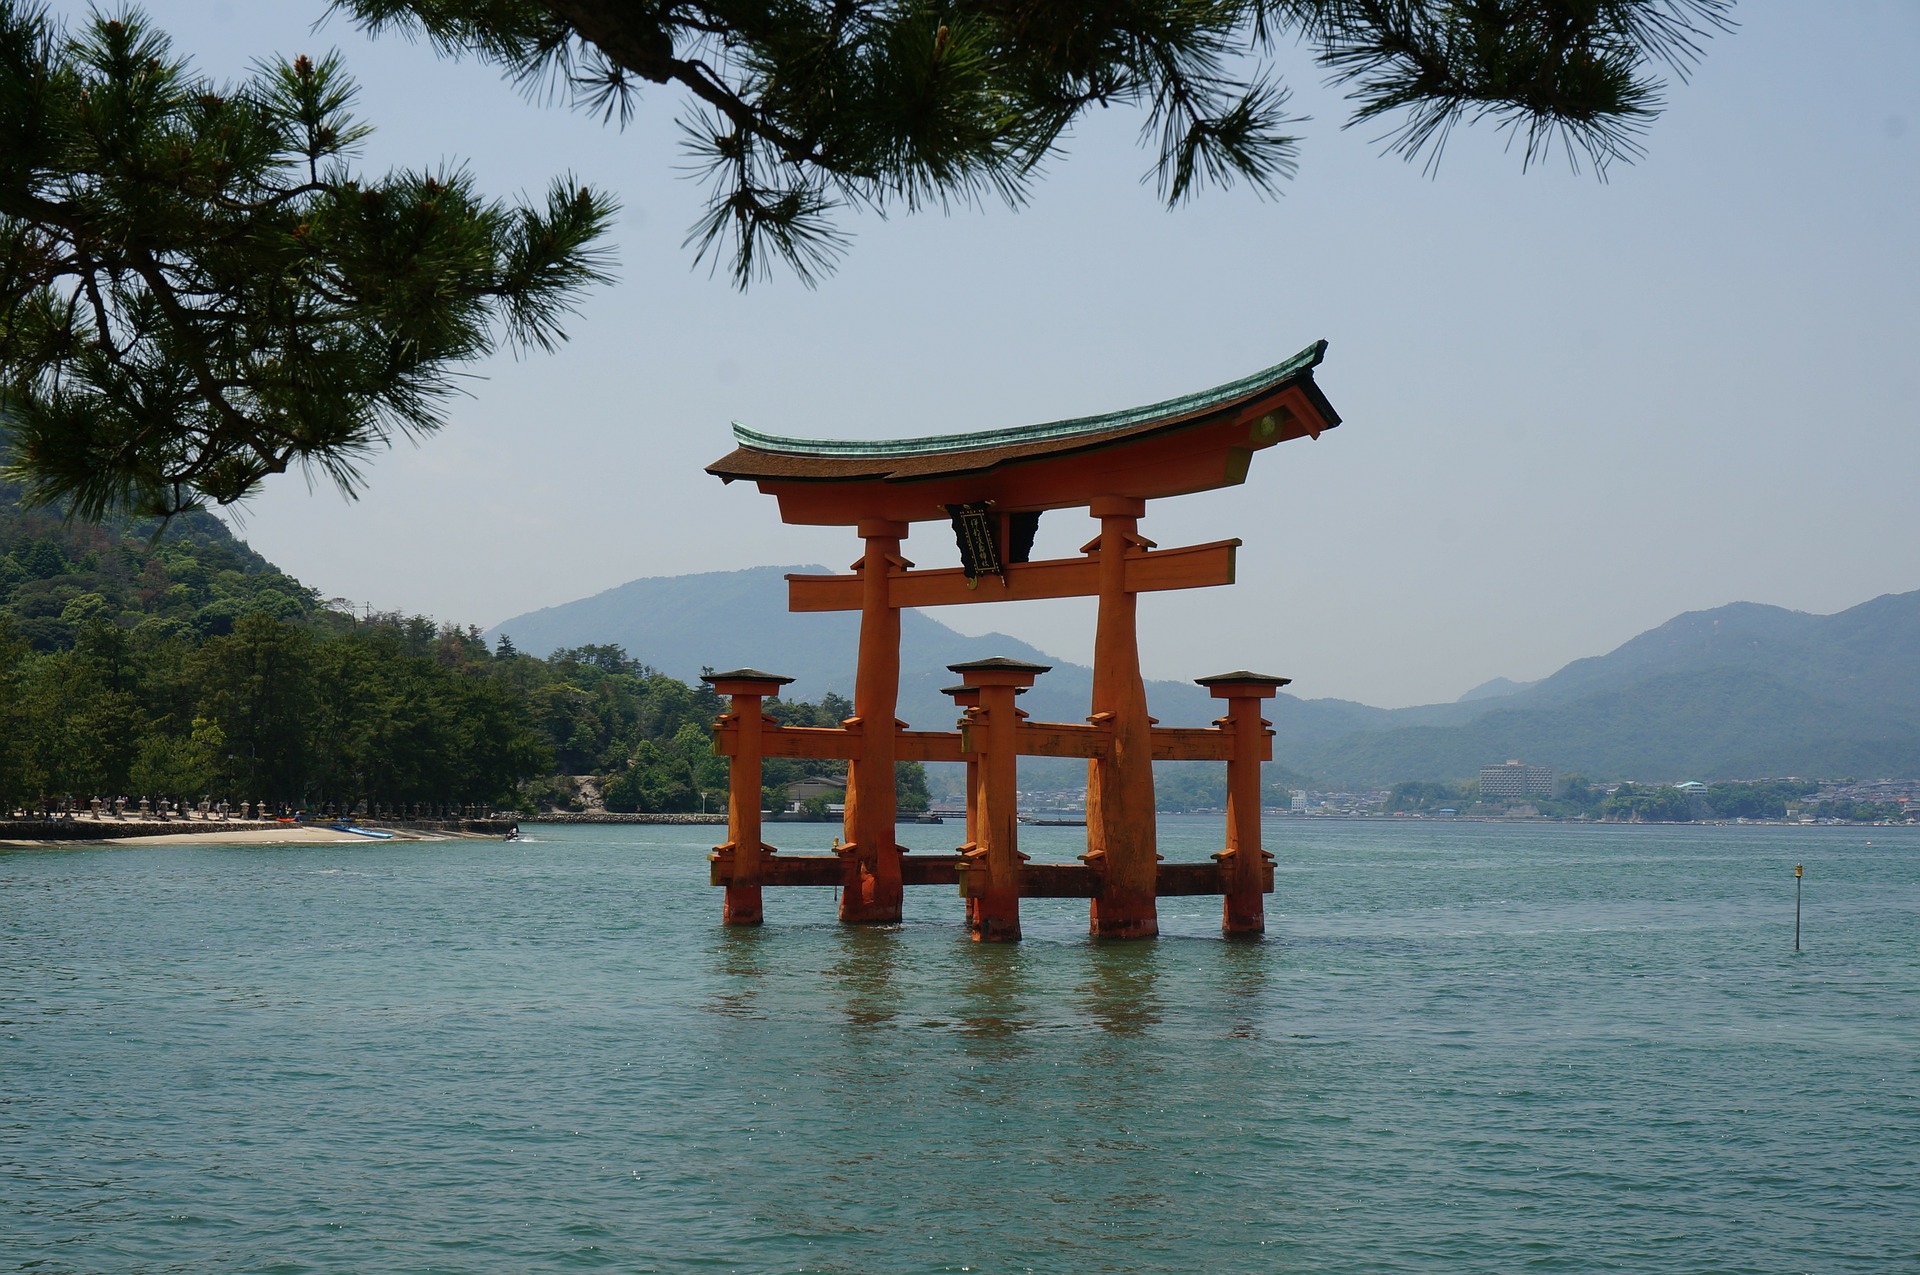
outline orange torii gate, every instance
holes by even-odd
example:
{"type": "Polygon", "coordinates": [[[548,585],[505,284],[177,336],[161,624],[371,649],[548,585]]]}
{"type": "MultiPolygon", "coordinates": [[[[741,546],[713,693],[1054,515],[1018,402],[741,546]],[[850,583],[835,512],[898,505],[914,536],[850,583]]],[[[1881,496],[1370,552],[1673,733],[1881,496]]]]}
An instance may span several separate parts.
{"type": "Polygon", "coordinates": [[[840,885],[843,922],[897,922],[905,884],[959,884],[975,939],[1018,939],[1020,897],[1089,897],[1092,933],[1105,937],[1150,937],[1157,933],[1157,896],[1222,893],[1227,931],[1260,932],[1273,871],[1260,842],[1259,764],[1271,755],[1271,735],[1259,709],[1289,679],[1242,671],[1197,680],[1229,704],[1213,729],[1160,728],[1148,714],[1136,642],[1136,596],[1143,592],[1231,584],[1238,539],[1163,550],[1138,533],[1147,500],[1241,484],[1256,450],[1332,428],[1340,419],[1312,379],[1327,347],[1323,340],[1278,366],[1200,394],[1123,412],[1015,429],[877,443],[785,439],[734,426],[738,447],[707,470],[727,482],[748,478],[777,499],[786,523],[853,526],[866,547],[851,576],[788,576],[791,611],[857,610],[862,613],[853,715],[838,728],[792,728],[764,716],[761,703],[790,679],[748,668],[706,677],[732,705],[715,727],[715,749],[732,760],[729,838],[713,854],[712,881],[726,887],[725,922],[759,924],[763,886],[840,885]],[[964,714],[957,731],[913,731],[897,719],[901,608],[1072,596],[1098,598],[1091,712],[1085,724],[1029,722],[1014,698],[1048,668],[1005,659],[949,666],[963,681],[949,691],[964,714]],[[831,855],[781,855],[761,840],[761,760],[768,756],[846,759],[845,842],[831,855]],[[1076,864],[1031,864],[1018,852],[1014,778],[1020,755],[1088,758],[1088,849],[1076,864]],[[1227,845],[1210,863],[1168,864],[1157,856],[1152,761],[1175,759],[1225,761],[1229,771],[1227,845]],[[967,842],[953,855],[908,855],[896,841],[895,763],[906,759],[968,763],[967,842]],[[1100,529],[1075,558],[1030,562],[1028,552],[1041,511],[1086,506],[1100,529]],[[899,551],[913,521],[951,521],[964,565],[919,571],[899,551]]]}

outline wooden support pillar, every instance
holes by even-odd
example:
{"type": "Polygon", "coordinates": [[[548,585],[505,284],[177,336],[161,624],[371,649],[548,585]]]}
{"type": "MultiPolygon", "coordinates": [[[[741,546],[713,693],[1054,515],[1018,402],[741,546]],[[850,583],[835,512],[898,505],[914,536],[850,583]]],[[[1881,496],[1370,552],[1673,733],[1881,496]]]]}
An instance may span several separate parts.
{"type": "Polygon", "coordinates": [[[1017,941],[1020,937],[1021,866],[1026,857],[1018,851],[1017,772],[1020,718],[1016,703],[1017,693],[1051,668],[1000,657],[948,666],[978,691],[978,706],[968,713],[963,750],[978,759],[978,789],[969,793],[969,828],[973,843],[962,848],[961,890],[966,899],[969,931],[975,941],[1017,941]]]}
{"type": "Polygon", "coordinates": [[[1197,679],[1215,698],[1228,700],[1227,716],[1217,723],[1232,736],[1232,751],[1228,761],[1226,848],[1219,856],[1224,887],[1223,930],[1230,934],[1259,934],[1264,932],[1264,896],[1268,888],[1273,857],[1264,850],[1261,837],[1261,765],[1269,750],[1270,724],[1261,718],[1260,702],[1273,698],[1290,679],[1242,671],[1197,679]]]}
{"type": "Polygon", "coordinates": [[[728,843],[713,849],[714,870],[726,878],[723,925],[756,926],[762,923],[762,870],[767,851],[762,838],[762,703],[793,680],[749,668],[701,676],[717,693],[731,697],[730,717],[737,726],[738,742],[729,764],[728,843]]]}
{"type": "Polygon", "coordinates": [[[1107,723],[1114,736],[1108,756],[1089,762],[1087,862],[1101,871],[1104,886],[1090,907],[1090,933],[1099,938],[1145,938],[1157,936],[1155,888],[1158,857],[1151,752],[1151,726],[1137,652],[1136,594],[1127,589],[1127,558],[1151,545],[1137,534],[1145,501],[1136,498],[1104,497],[1091,502],[1090,513],[1100,521],[1100,536],[1086,547],[1098,558],[1098,606],[1090,719],[1107,723]]]}
{"type": "Polygon", "coordinates": [[[842,857],[844,868],[839,919],[855,923],[894,923],[901,919],[903,892],[898,845],[895,840],[897,805],[895,772],[901,612],[890,595],[889,575],[910,566],[900,555],[900,541],[910,531],[907,523],[865,518],[856,527],[866,546],[858,570],[861,576],[862,610],[854,704],[861,739],[859,750],[849,762],[842,857]]]}
{"type": "MultiPolygon", "coordinates": [[[[978,808],[979,754],[967,750],[964,755],[965,832],[962,847],[977,845],[976,813],[978,808]]],[[[972,710],[980,706],[979,688],[962,684],[942,689],[941,693],[951,696],[960,712],[959,726],[963,731],[969,729],[973,716],[972,710]]]]}

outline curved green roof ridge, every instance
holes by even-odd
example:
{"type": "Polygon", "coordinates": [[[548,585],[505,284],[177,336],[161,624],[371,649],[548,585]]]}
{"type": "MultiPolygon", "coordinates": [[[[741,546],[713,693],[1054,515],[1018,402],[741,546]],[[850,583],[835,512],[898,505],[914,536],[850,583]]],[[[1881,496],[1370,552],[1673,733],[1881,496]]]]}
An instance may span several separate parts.
{"type": "Polygon", "coordinates": [[[1103,432],[1165,418],[1183,416],[1242,399],[1310,372],[1323,359],[1328,344],[1323,338],[1278,365],[1213,388],[1166,401],[1105,414],[1018,427],[1003,428],[964,434],[885,440],[813,440],[763,434],[735,421],[732,427],[737,443],[760,451],[826,457],[888,457],[959,452],[1060,439],[1103,432]]]}

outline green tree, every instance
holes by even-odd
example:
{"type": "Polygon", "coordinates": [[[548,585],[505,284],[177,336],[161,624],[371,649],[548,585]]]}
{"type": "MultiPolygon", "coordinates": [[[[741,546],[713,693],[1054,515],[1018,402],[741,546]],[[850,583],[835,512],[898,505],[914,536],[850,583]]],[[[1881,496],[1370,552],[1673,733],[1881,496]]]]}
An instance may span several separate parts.
{"type": "Polygon", "coordinates": [[[926,811],[930,804],[926,773],[922,762],[896,762],[896,807],[900,812],[917,813],[926,811]]]}
{"type": "Polygon", "coordinates": [[[140,741],[129,774],[131,790],[138,795],[162,799],[189,799],[211,792],[219,782],[219,762],[225,738],[217,726],[204,718],[195,720],[189,733],[184,736],[157,733],[148,735],[140,741]]]}
{"type": "Polygon", "coordinates": [[[29,720],[23,693],[23,675],[30,646],[13,634],[11,622],[0,614],[0,817],[31,800],[42,786],[42,779],[30,748],[29,720]]]}
{"type": "Polygon", "coordinates": [[[508,343],[548,349],[564,335],[558,322],[582,287],[606,278],[597,242],[615,211],[611,201],[567,179],[554,182],[542,206],[510,206],[483,198],[462,168],[363,176],[351,164],[370,129],[350,113],[355,90],[335,59],[275,61],[233,86],[201,79],[137,11],[91,18],[70,36],[30,2],[0,0],[0,404],[13,445],[12,467],[37,501],[59,501],[85,519],[120,509],[164,515],[246,497],[266,475],[302,465],[353,491],[359,459],[397,434],[419,437],[439,429],[454,367],[508,343]]]}
{"type": "Polygon", "coordinates": [[[146,724],[137,693],[137,679],[126,633],[97,616],[83,623],[74,649],[54,653],[25,665],[21,696],[28,718],[25,733],[42,782],[50,792],[108,799],[127,794],[132,763],[146,724]]]}
{"type": "MultiPolygon", "coordinates": [[[[279,61],[228,87],[196,78],[138,12],[92,19],[71,39],[29,0],[0,0],[0,407],[31,493],[91,516],[116,508],[166,513],[244,498],[268,475],[299,465],[353,491],[361,459],[394,436],[435,432],[453,368],[507,342],[549,348],[578,290],[605,277],[597,243],[615,210],[607,199],[563,179],[540,206],[509,207],[482,198],[460,168],[365,178],[350,166],[368,128],[349,113],[353,88],[334,59],[279,61]]],[[[1018,206],[1084,111],[1118,105],[1140,108],[1160,194],[1175,206],[1206,184],[1277,189],[1296,163],[1288,94],[1263,59],[1278,43],[1302,41],[1353,96],[1353,123],[1386,123],[1390,149],[1432,162],[1457,124],[1486,120],[1517,135],[1528,164],[1558,147],[1598,168],[1634,155],[1662,100],[1661,67],[1684,76],[1710,34],[1727,26],[1732,0],[1022,0],[948,4],[935,0],[682,0],[648,5],[592,0],[333,0],[367,29],[423,35],[442,52],[486,59],[535,92],[561,85],[584,107],[626,120],[639,84],[677,85],[696,103],[684,134],[713,194],[689,241],[726,257],[742,286],[781,259],[810,282],[844,250],[839,207],[916,210],[997,197],[1018,206]]]]}
{"type": "Polygon", "coordinates": [[[1694,816],[1687,794],[1670,785],[1648,786],[1623,783],[1601,803],[1599,810],[1603,818],[1627,822],[1690,822],[1694,816]]]}
{"type": "Polygon", "coordinates": [[[1303,40],[1355,100],[1353,123],[1386,123],[1393,151],[1434,160],[1457,123],[1488,119],[1520,136],[1525,162],[1541,160],[1557,144],[1598,168],[1638,152],[1641,134],[1661,106],[1660,66],[1685,75],[1707,34],[1725,27],[1732,0],[1017,0],[989,3],[924,0],[691,0],[639,5],[597,0],[334,0],[367,28],[427,36],[440,51],[488,60],[531,89],[563,85],[579,107],[625,121],[641,84],[677,84],[695,104],[683,123],[688,148],[713,189],[707,211],[689,238],[704,253],[722,250],[741,285],[765,271],[771,254],[810,280],[845,248],[832,214],[842,204],[913,210],[994,196],[1018,206],[1079,117],[1095,107],[1139,107],[1160,195],[1175,206],[1203,185],[1244,181],[1268,191],[1293,172],[1297,149],[1286,89],[1262,59],[1278,44],[1303,40]]]}
{"type": "Polygon", "coordinates": [[[302,629],[258,613],[241,618],[230,635],[209,640],[196,654],[196,670],[206,719],[221,732],[222,746],[217,779],[241,800],[299,801],[309,798],[314,725],[320,700],[314,638],[302,629]]]}
{"type": "Polygon", "coordinates": [[[1449,808],[1459,808],[1469,803],[1469,795],[1461,788],[1439,782],[1423,781],[1406,781],[1394,785],[1390,789],[1385,809],[1389,812],[1428,812],[1449,808]]]}

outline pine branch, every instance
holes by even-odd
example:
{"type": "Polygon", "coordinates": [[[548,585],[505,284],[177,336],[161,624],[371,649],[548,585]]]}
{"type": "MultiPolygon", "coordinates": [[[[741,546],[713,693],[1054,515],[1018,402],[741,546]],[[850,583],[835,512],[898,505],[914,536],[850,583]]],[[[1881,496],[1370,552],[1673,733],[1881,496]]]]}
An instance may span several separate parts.
{"type": "Polygon", "coordinates": [[[249,81],[220,89],[194,76],[138,14],[95,19],[70,37],[54,28],[40,9],[0,0],[0,138],[16,139],[29,162],[0,165],[0,421],[11,455],[10,471],[39,503],[60,502],[81,518],[123,510],[169,516],[208,501],[225,504],[248,497],[265,477],[297,466],[353,494],[365,459],[398,435],[437,431],[456,367],[506,342],[520,349],[552,349],[581,290],[610,276],[602,237],[616,210],[610,200],[569,180],[556,184],[542,206],[512,206],[480,198],[462,170],[357,178],[349,162],[369,129],[350,115],[354,91],[335,57],[257,64],[249,81]]]}

